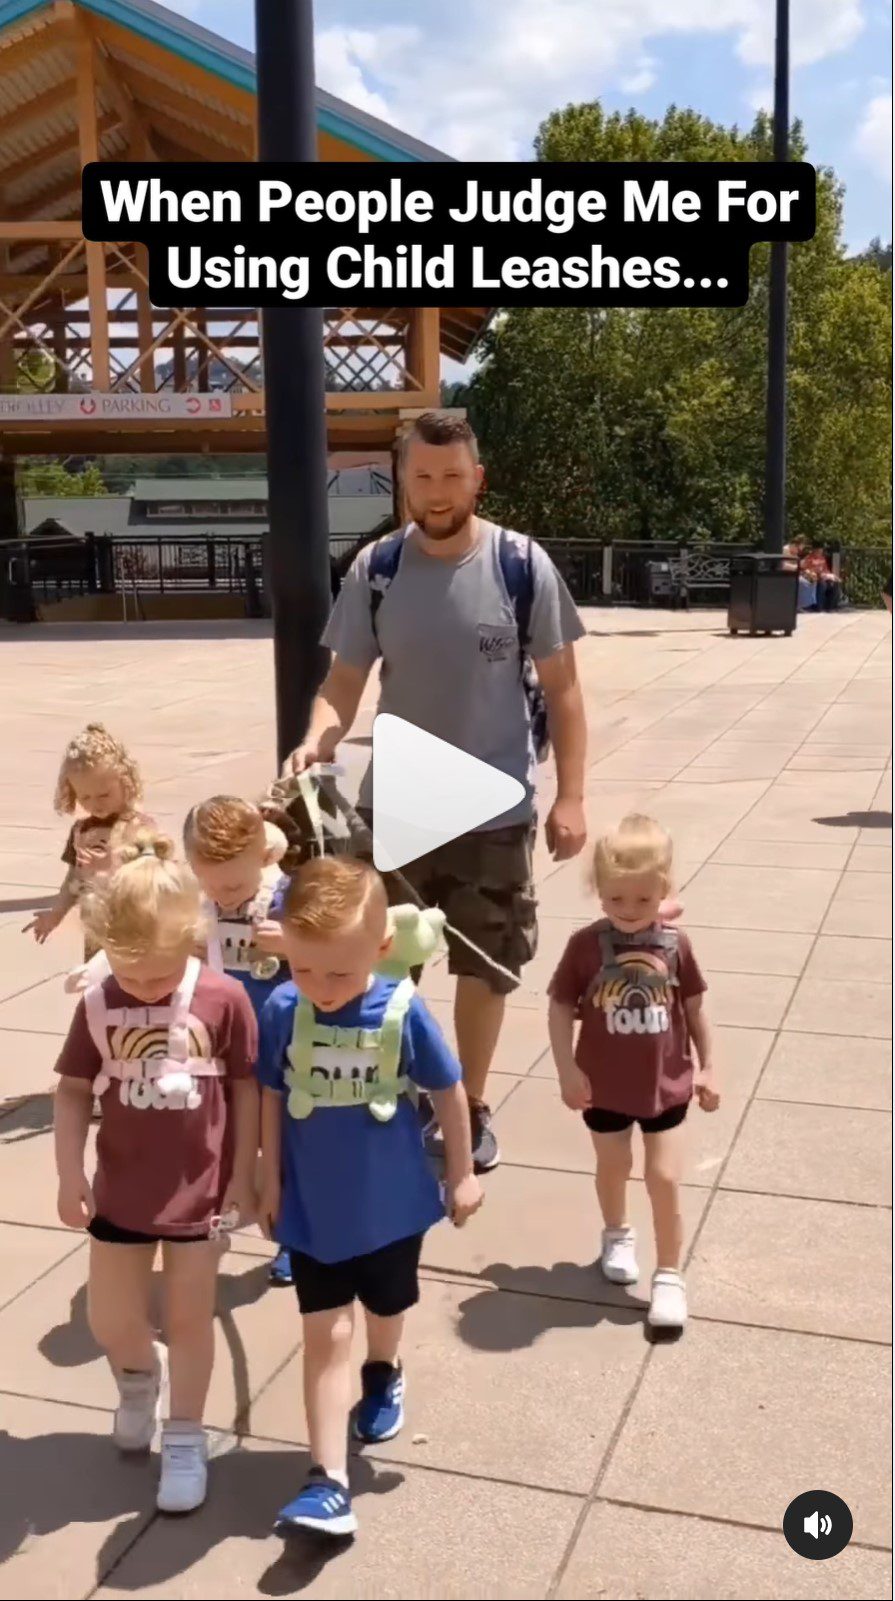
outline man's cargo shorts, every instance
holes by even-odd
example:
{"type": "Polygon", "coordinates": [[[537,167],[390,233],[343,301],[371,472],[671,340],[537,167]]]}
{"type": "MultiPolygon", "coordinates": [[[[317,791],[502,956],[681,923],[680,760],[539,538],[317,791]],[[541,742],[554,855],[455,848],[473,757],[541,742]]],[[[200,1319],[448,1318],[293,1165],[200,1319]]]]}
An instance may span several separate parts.
{"type": "MultiPolygon", "coordinates": [[[[537,947],[537,908],[533,872],[533,854],[537,824],[535,820],[490,830],[480,830],[456,838],[402,867],[401,873],[425,903],[443,910],[447,920],[493,959],[518,977],[522,967],[534,957],[537,947]]],[[[515,987],[466,946],[448,933],[449,970],[453,975],[481,977],[495,993],[509,993],[515,987]]],[[[393,873],[384,873],[390,905],[405,902],[408,896],[393,873]]],[[[369,827],[370,814],[363,813],[369,827]]]]}

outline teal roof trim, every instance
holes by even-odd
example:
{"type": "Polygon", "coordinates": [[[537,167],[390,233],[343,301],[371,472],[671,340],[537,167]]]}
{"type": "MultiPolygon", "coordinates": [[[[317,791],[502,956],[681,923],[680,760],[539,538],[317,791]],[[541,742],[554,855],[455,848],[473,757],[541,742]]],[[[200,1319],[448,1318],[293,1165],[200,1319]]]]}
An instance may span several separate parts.
{"type": "MultiPolygon", "coordinates": [[[[76,0],[79,6],[144,38],[241,89],[254,93],[257,86],[253,54],[174,14],[152,0],[76,0]]],[[[355,113],[351,107],[318,89],[317,94],[317,128],[385,162],[409,162],[449,159],[440,152],[389,129],[387,125],[362,113],[355,113]]],[[[48,7],[49,0],[0,0],[0,31],[48,7]]]]}

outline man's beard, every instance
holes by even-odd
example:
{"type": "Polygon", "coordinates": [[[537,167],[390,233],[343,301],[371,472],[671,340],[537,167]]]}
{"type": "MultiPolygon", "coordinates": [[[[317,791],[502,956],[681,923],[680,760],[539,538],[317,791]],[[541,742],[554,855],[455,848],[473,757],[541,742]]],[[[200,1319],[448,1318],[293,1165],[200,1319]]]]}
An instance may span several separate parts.
{"type": "Polygon", "coordinates": [[[434,541],[446,541],[454,536],[463,528],[475,511],[476,500],[472,497],[464,508],[453,509],[449,512],[436,517],[432,513],[418,512],[408,498],[408,510],[412,519],[427,537],[434,541]]]}

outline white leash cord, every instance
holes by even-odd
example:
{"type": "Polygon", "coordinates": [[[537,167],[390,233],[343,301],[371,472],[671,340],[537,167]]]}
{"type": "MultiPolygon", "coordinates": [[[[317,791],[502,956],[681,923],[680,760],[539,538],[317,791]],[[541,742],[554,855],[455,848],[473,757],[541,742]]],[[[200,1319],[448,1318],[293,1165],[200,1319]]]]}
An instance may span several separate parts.
{"type": "MultiPolygon", "coordinates": [[[[325,855],[325,837],[321,813],[312,778],[333,780],[329,791],[334,803],[348,825],[352,842],[362,845],[365,850],[372,851],[372,837],[371,830],[360,815],[340,793],[334,780],[343,770],[334,764],[316,764],[289,779],[281,780],[275,787],[282,794],[294,788],[302,795],[314,833],[319,855],[325,855]]],[[[510,982],[513,988],[520,987],[521,981],[519,977],[487,954],[459,929],[446,922],[445,930],[462,943],[492,969],[510,982]]],[[[400,871],[392,869],[392,875],[413,902],[421,909],[428,909],[422,898],[400,871]]]]}

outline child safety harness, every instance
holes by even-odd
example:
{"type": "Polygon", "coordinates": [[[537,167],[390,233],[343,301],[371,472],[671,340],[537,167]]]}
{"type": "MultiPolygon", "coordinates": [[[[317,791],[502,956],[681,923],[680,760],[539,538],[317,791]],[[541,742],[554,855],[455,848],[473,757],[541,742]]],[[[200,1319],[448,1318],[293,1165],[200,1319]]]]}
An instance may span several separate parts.
{"type": "Polygon", "coordinates": [[[617,930],[608,918],[597,922],[594,926],[599,942],[601,961],[600,969],[590,980],[581,1003],[583,1007],[589,1004],[595,992],[604,985],[616,982],[628,984],[632,982],[631,969],[621,962],[620,956],[639,947],[662,952],[668,972],[663,973],[638,966],[636,981],[637,988],[659,992],[678,985],[679,931],[672,927],[651,928],[629,935],[617,930]]]}
{"type": "Polygon", "coordinates": [[[200,1057],[192,1054],[191,1028],[191,1005],[202,966],[197,957],[188,960],[181,984],[165,1005],[109,1008],[102,983],[91,985],[84,994],[86,1017],[91,1036],[102,1059],[102,1069],[93,1082],[93,1094],[101,1097],[114,1081],[135,1081],[145,1089],[145,1105],[152,1105],[156,1090],[163,1100],[177,1103],[182,1097],[186,1105],[194,1092],[193,1079],[197,1077],[223,1077],[226,1067],[221,1059],[200,1057]],[[115,1058],[110,1051],[109,1031],[113,1029],[132,1030],[167,1030],[166,1054],[160,1057],[115,1058]]]}
{"type": "MultiPolygon", "coordinates": [[[[311,1002],[299,995],[294,1014],[292,1037],[286,1053],[289,1065],[285,1072],[288,1115],[303,1121],[318,1107],[366,1106],[377,1122],[388,1123],[395,1115],[401,1094],[416,1099],[416,1088],[401,1070],[402,1043],[405,1020],[417,988],[408,975],[398,981],[388,999],[380,1026],[371,1029],[343,1028],[320,1021],[311,1002]],[[330,1051],[335,1059],[329,1064],[326,1059],[330,1051]]],[[[341,770],[333,764],[317,764],[310,769],[275,782],[267,793],[277,804],[300,812],[301,852],[319,855],[372,848],[371,833],[360,816],[338,791],[334,779],[341,770]],[[337,831],[336,818],[341,819],[343,831],[337,831]]],[[[517,986],[519,979],[483,952],[462,934],[447,924],[443,925],[517,986]]],[[[397,871],[394,875],[415,905],[425,908],[419,894],[397,871]]]]}
{"type": "Polygon", "coordinates": [[[276,869],[262,883],[249,905],[245,917],[239,920],[228,920],[207,896],[203,903],[203,910],[208,922],[208,930],[206,947],[208,965],[216,972],[245,972],[252,971],[266,962],[270,964],[270,974],[255,973],[256,977],[275,976],[280,964],[279,958],[264,955],[253,949],[251,936],[252,926],[266,920],[281,873],[276,869]]]}
{"type": "Polygon", "coordinates": [[[415,985],[410,977],[400,980],[388,998],[381,1024],[373,1029],[345,1029],[318,1021],[313,1005],[301,995],[295,1009],[292,1038],[286,1053],[290,1064],[284,1075],[288,1089],[287,1108],[290,1116],[300,1121],[309,1116],[317,1106],[344,1107],[366,1105],[377,1122],[389,1122],[396,1113],[399,1096],[413,1090],[409,1080],[401,1072],[402,1037],[405,1019],[415,993],[415,985]],[[339,1054],[339,1060],[331,1067],[324,1065],[327,1052],[339,1054]]]}

